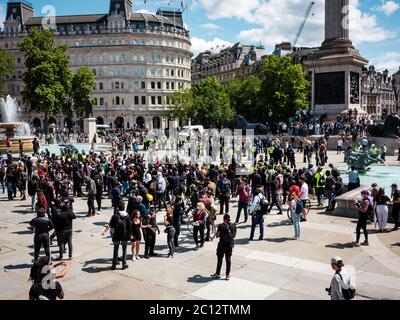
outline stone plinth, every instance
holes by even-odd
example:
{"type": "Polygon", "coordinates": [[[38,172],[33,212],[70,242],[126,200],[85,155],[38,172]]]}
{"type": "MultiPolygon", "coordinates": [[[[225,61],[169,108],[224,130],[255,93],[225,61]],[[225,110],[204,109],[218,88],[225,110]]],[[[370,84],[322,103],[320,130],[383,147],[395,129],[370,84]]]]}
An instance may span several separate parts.
{"type": "Polygon", "coordinates": [[[88,135],[88,139],[89,143],[91,143],[96,132],[96,118],[85,118],[84,121],[84,133],[88,135]]]}

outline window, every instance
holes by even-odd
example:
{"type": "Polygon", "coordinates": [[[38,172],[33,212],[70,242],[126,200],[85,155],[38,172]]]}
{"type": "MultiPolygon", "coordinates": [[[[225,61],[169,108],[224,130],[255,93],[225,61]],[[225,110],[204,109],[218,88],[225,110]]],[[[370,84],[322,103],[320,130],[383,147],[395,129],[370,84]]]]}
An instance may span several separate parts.
{"type": "Polygon", "coordinates": [[[174,77],[174,70],[171,70],[171,76],[174,77]]]}
{"type": "Polygon", "coordinates": [[[155,82],[151,82],[151,89],[153,89],[154,91],[155,87],[155,82]]]}
{"type": "Polygon", "coordinates": [[[120,105],[120,98],[118,95],[116,98],[116,105],[120,105]]]}
{"type": "Polygon", "coordinates": [[[21,62],[21,58],[17,58],[17,63],[20,64],[21,62]]]}
{"type": "Polygon", "coordinates": [[[101,106],[104,105],[104,98],[100,98],[100,104],[101,106]]]}
{"type": "Polygon", "coordinates": [[[141,89],[146,89],[146,83],[147,82],[143,81],[141,83],[141,89]]]}
{"type": "Polygon", "coordinates": [[[175,90],[175,84],[173,81],[171,84],[171,89],[174,90],[175,90]]]}
{"type": "Polygon", "coordinates": [[[97,74],[96,69],[92,69],[93,74],[96,76],[97,74]]]}
{"type": "Polygon", "coordinates": [[[104,86],[102,82],[100,82],[99,85],[99,90],[103,90],[104,88],[104,86]]]}
{"type": "Polygon", "coordinates": [[[134,96],[134,103],[135,105],[139,105],[139,96],[134,96]]]}
{"type": "Polygon", "coordinates": [[[151,104],[154,105],[156,104],[156,97],[155,96],[151,96],[151,104]]]}
{"type": "Polygon", "coordinates": [[[158,104],[161,105],[162,105],[162,97],[160,96],[158,96],[158,104]]]}
{"type": "Polygon", "coordinates": [[[170,90],[170,83],[168,82],[166,82],[166,89],[169,90],[170,90]]]}
{"type": "Polygon", "coordinates": [[[120,87],[120,86],[119,82],[115,82],[114,88],[117,89],[121,88],[120,87]]]}
{"type": "Polygon", "coordinates": [[[138,90],[140,90],[141,89],[140,84],[140,82],[138,81],[133,81],[133,89],[138,90]]]}
{"type": "Polygon", "coordinates": [[[162,83],[161,82],[157,82],[157,89],[161,90],[162,88],[162,83]]]}
{"type": "Polygon", "coordinates": [[[121,99],[121,104],[124,105],[124,99],[121,99]]]}
{"type": "Polygon", "coordinates": [[[141,99],[141,103],[142,105],[146,105],[146,96],[142,96],[141,99]]]}

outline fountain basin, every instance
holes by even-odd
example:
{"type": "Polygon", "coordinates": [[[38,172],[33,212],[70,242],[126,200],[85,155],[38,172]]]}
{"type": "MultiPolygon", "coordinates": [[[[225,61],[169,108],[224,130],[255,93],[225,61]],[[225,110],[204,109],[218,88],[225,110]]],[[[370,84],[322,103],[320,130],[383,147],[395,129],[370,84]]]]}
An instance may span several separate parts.
{"type": "Polygon", "coordinates": [[[33,152],[33,144],[34,136],[32,136],[28,123],[18,122],[14,122],[12,123],[0,123],[0,153],[5,154],[7,150],[6,143],[7,138],[9,138],[11,142],[11,153],[19,153],[19,141],[21,140],[23,143],[23,152],[33,152]]]}

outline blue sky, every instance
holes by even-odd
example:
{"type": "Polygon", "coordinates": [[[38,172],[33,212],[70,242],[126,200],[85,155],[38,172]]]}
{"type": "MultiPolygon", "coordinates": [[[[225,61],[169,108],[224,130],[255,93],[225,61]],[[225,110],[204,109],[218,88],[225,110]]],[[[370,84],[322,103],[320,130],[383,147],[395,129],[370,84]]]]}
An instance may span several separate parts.
{"type": "MultiPolygon", "coordinates": [[[[184,14],[184,19],[191,33],[193,49],[194,53],[208,49],[225,46],[240,41],[253,44],[260,42],[265,45],[267,52],[271,52],[276,42],[292,41],[310,0],[184,0],[184,5],[189,7],[184,14]]],[[[387,68],[391,71],[397,71],[400,66],[400,0],[350,0],[350,32],[352,40],[363,55],[380,70],[387,68]]],[[[57,15],[96,13],[108,13],[109,0],[31,0],[39,17],[44,5],[55,5],[57,15]]],[[[323,41],[324,5],[324,0],[317,0],[297,45],[312,46],[317,46],[323,41]]],[[[155,12],[159,6],[167,6],[170,1],[172,6],[180,7],[181,0],[147,0],[147,5],[142,1],[133,1],[134,10],[146,10],[150,12],[155,12]]],[[[0,0],[0,21],[4,20],[6,0],[0,0]]]]}

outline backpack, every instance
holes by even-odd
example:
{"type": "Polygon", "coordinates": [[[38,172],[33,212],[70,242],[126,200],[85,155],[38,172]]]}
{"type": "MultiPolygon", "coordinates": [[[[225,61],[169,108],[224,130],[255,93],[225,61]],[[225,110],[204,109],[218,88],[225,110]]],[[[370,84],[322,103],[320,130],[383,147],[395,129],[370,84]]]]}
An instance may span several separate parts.
{"type": "MultiPolygon", "coordinates": [[[[350,284],[347,289],[342,288],[342,292],[343,296],[346,300],[350,300],[354,299],[357,291],[354,287],[350,284]]],[[[343,279],[340,273],[338,272],[335,273],[339,275],[339,276],[343,283],[343,279]]]]}
{"type": "Polygon", "coordinates": [[[234,240],[235,236],[233,231],[232,230],[232,224],[230,223],[224,228],[224,232],[222,232],[221,237],[222,241],[225,243],[230,243],[234,240]]]}
{"type": "Polygon", "coordinates": [[[28,195],[31,196],[35,195],[36,191],[38,187],[38,186],[37,182],[35,182],[31,180],[29,180],[28,183],[28,195]]]}
{"type": "Polygon", "coordinates": [[[268,213],[269,203],[265,197],[260,197],[259,208],[260,209],[256,210],[256,214],[258,215],[263,214],[261,215],[266,215],[268,213]]]}
{"type": "Polygon", "coordinates": [[[229,195],[230,190],[229,186],[229,182],[226,180],[222,180],[221,183],[221,191],[222,195],[226,196],[229,195]]]}
{"type": "Polygon", "coordinates": [[[116,225],[114,231],[114,235],[117,234],[120,236],[124,236],[126,233],[127,227],[126,229],[127,221],[126,221],[129,217],[130,216],[125,217],[121,217],[118,213],[118,218],[116,222],[116,225]]]}

